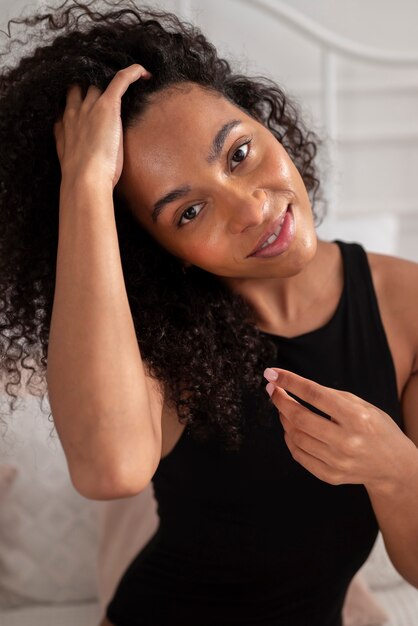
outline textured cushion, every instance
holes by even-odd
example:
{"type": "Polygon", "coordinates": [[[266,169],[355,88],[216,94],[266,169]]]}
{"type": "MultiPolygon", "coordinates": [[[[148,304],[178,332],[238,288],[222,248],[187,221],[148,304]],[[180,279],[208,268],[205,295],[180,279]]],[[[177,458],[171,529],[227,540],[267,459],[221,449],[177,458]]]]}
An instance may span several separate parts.
{"type": "Polygon", "coordinates": [[[375,597],[373,596],[368,587],[363,575],[360,571],[352,581],[348,590],[343,610],[343,626],[379,626],[385,624],[388,618],[388,614],[382,608],[375,597]]]}
{"type": "Polygon", "coordinates": [[[152,484],[136,496],[104,502],[96,502],[100,520],[100,535],[98,557],[98,583],[99,601],[103,613],[115,590],[117,583],[130,562],[154,533],[158,525],[158,517],[152,484]]]}
{"type": "Polygon", "coordinates": [[[391,589],[403,584],[404,580],[393,566],[387,553],[384,543],[382,534],[379,532],[376,542],[368,559],[361,570],[368,585],[373,590],[391,589]]]}
{"type": "Polygon", "coordinates": [[[8,611],[0,611],[0,622],[1,626],[96,626],[99,624],[100,614],[97,603],[74,604],[69,605],[43,605],[10,610],[8,611]]]}
{"type": "Polygon", "coordinates": [[[387,553],[384,543],[382,534],[380,532],[374,547],[368,559],[362,568],[361,572],[369,587],[372,591],[374,596],[390,617],[384,626],[414,626],[418,625],[418,589],[414,587],[404,580],[393,566],[387,553]]]}
{"type": "Polygon", "coordinates": [[[18,468],[13,487],[3,498],[0,510],[0,608],[11,608],[39,602],[80,602],[97,598],[96,561],[98,534],[98,522],[94,502],[81,497],[71,485],[64,453],[56,435],[51,436],[52,424],[41,410],[38,397],[26,396],[13,414],[7,418],[8,427],[6,433],[0,437],[0,461],[18,468]]]}
{"type": "Polygon", "coordinates": [[[15,466],[4,464],[0,464],[0,501],[7,494],[11,487],[14,480],[15,480],[17,472],[17,468],[15,466]]]}
{"type": "Polygon", "coordinates": [[[372,592],[389,615],[389,619],[384,626],[418,626],[418,589],[406,582],[393,588],[388,588],[372,592]]]}

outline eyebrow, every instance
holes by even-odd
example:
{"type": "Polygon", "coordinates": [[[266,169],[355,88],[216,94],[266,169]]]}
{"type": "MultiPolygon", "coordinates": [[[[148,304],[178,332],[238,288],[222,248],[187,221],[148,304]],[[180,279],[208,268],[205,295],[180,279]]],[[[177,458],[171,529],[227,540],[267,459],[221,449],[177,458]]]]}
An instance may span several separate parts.
{"type": "Polygon", "coordinates": [[[222,151],[222,149],[227,138],[232,129],[241,124],[240,120],[233,120],[223,125],[214,138],[210,152],[207,158],[208,163],[212,164],[216,160],[218,159],[222,151]]]}
{"type": "Polygon", "coordinates": [[[172,190],[154,204],[151,217],[153,222],[156,223],[159,216],[167,205],[172,202],[181,198],[188,194],[191,190],[191,185],[185,185],[185,186],[172,190]]]}
{"type": "MultiPolygon", "coordinates": [[[[210,165],[220,157],[223,147],[228,136],[232,129],[241,124],[242,122],[235,119],[224,124],[214,137],[210,151],[206,159],[210,165]]],[[[191,191],[191,185],[184,185],[167,193],[154,204],[151,216],[154,223],[156,223],[159,217],[168,204],[182,198],[191,191]]]]}

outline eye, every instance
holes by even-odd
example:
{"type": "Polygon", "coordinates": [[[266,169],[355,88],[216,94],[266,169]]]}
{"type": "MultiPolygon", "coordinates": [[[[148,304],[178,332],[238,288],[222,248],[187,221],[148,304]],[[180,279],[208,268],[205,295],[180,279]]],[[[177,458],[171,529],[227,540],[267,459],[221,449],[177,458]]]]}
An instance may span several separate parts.
{"type": "MultiPolygon", "coordinates": [[[[251,140],[247,140],[247,141],[237,148],[233,154],[231,160],[231,165],[235,160],[238,164],[246,159],[249,153],[251,140]]],[[[230,168],[234,170],[236,166],[230,168]]]]}
{"type": "Polygon", "coordinates": [[[196,218],[198,214],[199,216],[200,211],[198,212],[196,216],[196,209],[199,207],[203,208],[204,207],[204,203],[198,203],[200,204],[196,204],[189,207],[183,212],[178,224],[179,227],[184,225],[183,220],[183,218],[186,218],[189,222],[196,218]]]}

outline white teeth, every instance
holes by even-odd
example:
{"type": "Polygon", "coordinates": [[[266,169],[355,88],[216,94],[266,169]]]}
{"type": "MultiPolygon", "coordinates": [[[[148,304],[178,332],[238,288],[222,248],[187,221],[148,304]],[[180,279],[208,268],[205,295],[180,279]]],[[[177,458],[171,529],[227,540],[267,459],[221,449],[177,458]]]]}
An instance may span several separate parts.
{"type": "Polygon", "coordinates": [[[261,249],[262,249],[273,243],[277,238],[279,234],[285,218],[287,210],[283,213],[283,214],[276,232],[273,233],[265,242],[260,248],[261,249]]]}
{"type": "Polygon", "coordinates": [[[277,231],[272,234],[261,247],[262,248],[263,248],[273,243],[277,238],[280,232],[284,219],[285,216],[284,215],[277,229],[277,231]]]}
{"type": "Polygon", "coordinates": [[[266,241],[261,247],[261,249],[266,247],[271,244],[277,239],[278,235],[273,233],[266,241]]]}

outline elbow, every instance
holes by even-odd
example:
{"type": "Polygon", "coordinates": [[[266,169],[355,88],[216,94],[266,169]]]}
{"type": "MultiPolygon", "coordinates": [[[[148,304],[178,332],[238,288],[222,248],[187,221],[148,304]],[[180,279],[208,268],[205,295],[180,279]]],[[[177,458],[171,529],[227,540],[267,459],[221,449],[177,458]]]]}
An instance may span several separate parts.
{"type": "Polygon", "coordinates": [[[146,489],[150,483],[154,472],[140,470],[132,474],[126,475],[118,468],[111,472],[107,471],[99,476],[88,470],[70,472],[71,481],[75,489],[79,494],[87,499],[94,500],[112,500],[133,497],[146,489]]]}
{"type": "Polygon", "coordinates": [[[90,500],[105,501],[127,498],[137,495],[147,487],[149,483],[145,484],[131,484],[127,485],[123,484],[107,485],[100,487],[96,485],[82,484],[77,484],[73,483],[74,487],[79,494],[85,498],[90,500]]]}

